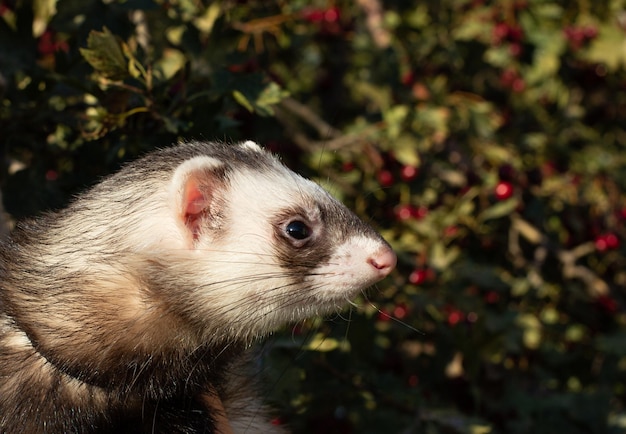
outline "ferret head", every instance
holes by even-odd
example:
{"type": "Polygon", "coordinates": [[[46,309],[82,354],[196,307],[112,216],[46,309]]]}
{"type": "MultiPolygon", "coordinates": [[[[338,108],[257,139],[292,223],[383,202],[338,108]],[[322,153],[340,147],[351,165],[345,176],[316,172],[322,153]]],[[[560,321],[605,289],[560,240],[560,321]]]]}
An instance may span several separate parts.
{"type": "Polygon", "coordinates": [[[171,222],[170,234],[162,251],[169,252],[159,260],[159,270],[147,278],[160,281],[153,285],[160,293],[158,299],[166,299],[170,311],[174,310],[211,335],[226,334],[229,338],[248,339],[266,334],[286,323],[338,310],[362,290],[384,278],[395,267],[396,257],[390,247],[378,234],[319,186],[287,169],[273,156],[251,141],[238,145],[195,143],[183,145],[176,151],[191,154],[174,169],[168,188],[171,222]]]}

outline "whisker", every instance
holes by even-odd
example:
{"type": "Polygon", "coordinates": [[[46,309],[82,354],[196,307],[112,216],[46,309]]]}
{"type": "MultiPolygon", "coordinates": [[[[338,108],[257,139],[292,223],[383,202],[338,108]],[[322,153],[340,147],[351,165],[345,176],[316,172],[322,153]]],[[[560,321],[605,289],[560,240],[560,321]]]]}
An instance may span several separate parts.
{"type": "Polygon", "coordinates": [[[382,310],[375,305],[368,299],[366,297],[365,301],[369,304],[370,307],[374,308],[377,312],[378,314],[382,315],[399,324],[413,331],[422,335],[426,335],[426,333],[395,317],[382,310]]]}

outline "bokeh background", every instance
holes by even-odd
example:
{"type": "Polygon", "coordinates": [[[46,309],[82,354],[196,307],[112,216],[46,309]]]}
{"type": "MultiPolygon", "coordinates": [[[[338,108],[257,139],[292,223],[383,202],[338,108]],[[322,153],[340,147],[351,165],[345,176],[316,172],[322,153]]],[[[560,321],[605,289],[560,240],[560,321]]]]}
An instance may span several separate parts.
{"type": "Polygon", "coordinates": [[[626,211],[626,1],[488,0],[280,0],[0,0],[0,180],[6,217],[12,221],[64,206],[71,197],[139,154],[183,140],[198,139],[235,141],[252,138],[279,154],[289,166],[321,183],[384,234],[400,256],[397,271],[340,315],[298,324],[273,337],[263,349],[258,371],[267,378],[265,396],[276,409],[276,421],[299,433],[626,433],[626,251],[624,246],[626,211]]]}

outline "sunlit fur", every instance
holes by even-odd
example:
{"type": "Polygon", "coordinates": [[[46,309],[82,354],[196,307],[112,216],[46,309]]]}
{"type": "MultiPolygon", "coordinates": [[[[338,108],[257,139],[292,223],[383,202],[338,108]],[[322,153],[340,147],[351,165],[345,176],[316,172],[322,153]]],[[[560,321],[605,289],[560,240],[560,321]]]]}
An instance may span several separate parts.
{"type": "Polygon", "coordinates": [[[235,432],[271,432],[279,429],[270,425],[247,380],[245,348],[283,324],[340,309],[358,292],[384,277],[395,264],[395,257],[380,236],[314,183],[295,174],[251,141],[240,145],[191,143],[159,151],[131,164],[76,199],[66,210],[22,223],[0,251],[0,431],[33,433],[90,432],[213,432],[216,410],[208,408],[206,396],[217,393],[235,432]],[[293,220],[305,221],[313,235],[301,242],[286,235],[285,226],[293,220]],[[384,270],[371,266],[372,258],[389,262],[384,270]]]}

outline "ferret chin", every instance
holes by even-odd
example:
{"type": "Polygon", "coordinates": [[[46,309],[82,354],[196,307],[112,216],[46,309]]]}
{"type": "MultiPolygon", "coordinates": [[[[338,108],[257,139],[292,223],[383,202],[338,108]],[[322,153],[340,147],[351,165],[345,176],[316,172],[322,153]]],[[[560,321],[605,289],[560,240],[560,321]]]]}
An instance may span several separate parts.
{"type": "Polygon", "coordinates": [[[357,294],[388,275],[397,262],[394,252],[378,234],[316,184],[297,175],[253,142],[239,144],[192,142],[154,152],[128,165],[77,198],[67,209],[21,223],[0,250],[0,432],[23,433],[145,433],[280,432],[269,420],[246,375],[247,346],[286,323],[339,310],[357,294]]]}

